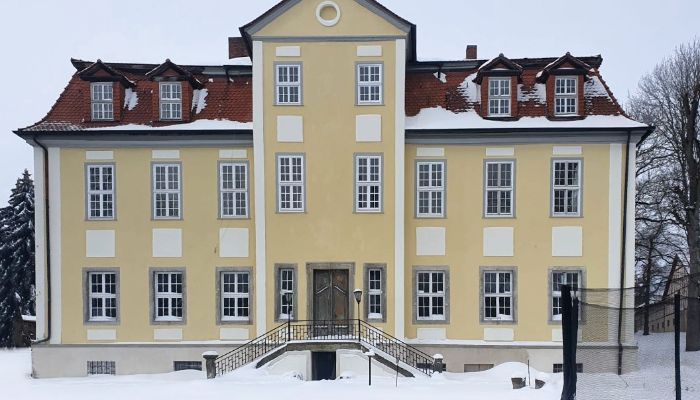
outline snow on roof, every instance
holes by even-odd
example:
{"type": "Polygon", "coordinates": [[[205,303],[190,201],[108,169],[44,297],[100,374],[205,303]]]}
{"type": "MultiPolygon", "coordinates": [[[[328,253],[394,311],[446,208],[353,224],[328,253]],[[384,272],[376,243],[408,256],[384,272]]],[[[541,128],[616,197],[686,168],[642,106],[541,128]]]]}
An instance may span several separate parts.
{"type": "Polygon", "coordinates": [[[36,316],[28,315],[22,315],[22,320],[24,321],[35,322],[36,320],[36,316]]]}
{"type": "Polygon", "coordinates": [[[248,57],[238,57],[240,58],[235,58],[231,59],[224,63],[224,65],[245,66],[252,66],[252,62],[250,58],[248,57]]]}
{"type": "Polygon", "coordinates": [[[85,129],[89,131],[110,131],[141,130],[159,130],[163,131],[172,130],[251,130],[253,126],[252,122],[242,122],[218,119],[214,120],[202,119],[204,120],[198,120],[188,123],[176,124],[165,126],[155,127],[147,125],[131,124],[106,127],[91,128],[85,129]]]}
{"type": "Polygon", "coordinates": [[[542,104],[546,103],[546,85],[541,83],[537,83],[529,89],[524,91],[524,84],[518,84],[518,102],[526,102],[532,100],[542,104]]]}
{"type": "Polygon", "coordinates": [[[523,117],[515,121],[486,120],[473,111],[455,113],[440,107],[422,109],[416,116],[406,118],[406,129],[488,129],[511,128],[644,128],[648,126],[621,115],[610,115],[604,116],[600,115],[590,116],[579,120],[553,121],[545,117],[523,117]]]}
{"type": "Polygon", "coordinates": [[[476,71],[465,78],[463,82],[459,85],[458,89],[467,102],[479,102],[480,98],[478,90],[478,84],[472,81],[478,76],[476,71]]]}
{"type": "Polygon", "coordinates": [[[584,86],[584,90],[585,96],[590,97],[605,97],[609,98],[610,97],[608,92],[598,76],[592,76],[589,80],[585,82],[584,86]]]}

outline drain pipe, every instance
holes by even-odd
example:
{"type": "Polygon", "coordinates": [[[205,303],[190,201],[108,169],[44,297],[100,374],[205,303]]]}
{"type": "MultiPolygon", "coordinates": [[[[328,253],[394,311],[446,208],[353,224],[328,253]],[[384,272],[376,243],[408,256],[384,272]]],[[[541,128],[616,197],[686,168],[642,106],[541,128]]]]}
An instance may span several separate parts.
{"type": "Polygon", "coordinates": [[[42,339],[34,341],[32,345],[41,344],[47,342],[51,339],[51,267],[50,229],[49,210],[49,161],[48,150],[42,143],[37,140],[36,135],[34,135],[31,140],[43,149],[44,190],[44,199],[45,237],[46,241],[45,248],[46,260],[45,258],[46,268],[46,292],[47,304],[46,311],[47,319],[46,332],[46,337],[42,339]]]}
{"type": "Polygon", "coordinates": [[[622,240],[621,249],[620,293],[619,298],[618,333],[618,375],[622,375],[623,350],[622,343],[622,336],[623,322],[622,324],[624,305],[625,275],[626,263],[626,248],[627,226],[628,202],[629,165],[630,153],[631,131],[628,131],[626,143],[625,156],[623,208],[622,240]]]}

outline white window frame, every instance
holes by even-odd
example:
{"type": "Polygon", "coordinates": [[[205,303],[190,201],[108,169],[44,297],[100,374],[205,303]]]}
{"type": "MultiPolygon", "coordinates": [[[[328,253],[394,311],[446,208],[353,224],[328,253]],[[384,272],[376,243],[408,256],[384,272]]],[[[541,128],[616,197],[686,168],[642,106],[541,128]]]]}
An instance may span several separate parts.
{"type": "Polygon", "coordinates": [[[115,165],[111,164],[86,164],[86,214],[88,220],[113,220],[116,218],[115,171],[115,165]],[[93,170],[97,170],[98,182],[93,182],[93,170]],[[110,176],[109,186],[105,188],[105,176],[110,176]],[[99,199],[93,202],[92,197],[96,195],[99,199]],[[97,189],[93,188],[93,183],[98,185],[97,189]],[[111,208],[106,207],[111,203],[111,208]],[[93,215],[94,210],[98,215],[93,215]],[[97,206],[93,210],[93,204],[97,206]],[[111,210],[111,215],[107,214],[111,210]]]}
{"type": "Polygon", "coordinates": [[[221,308],[220,312],[221,317],[221,321],[227,322],[232,321],[249,321],[251,317],[251,303],[250,292],[251,286],[250,273],[246,271],[222,271],[220,277],[221,308]],[[231,299],[234,303],[233,307],[228,307],[234,311],[234,315],[226,315],[225,311],[227,308],[225,304],[227,299],[231,299]],[[233,276],[234,279],[232,283],[226,283],[226,276],[233,276]],[[233,285],[234,291],[225,291],[227,285],[233,285]],[[238,303],[242,299],[247,300],[247,305],[243,306],[238,303]],[[243,309],[247,310],[247,315],[240,315],[243,309]],[[246,291],[241,291],[240,285],[245,285],[246,291]],[[245,276],[245,282],[241,282],[242,276],[245,276]]]}
{"type": "Polygon", "coordinates": [[[359,63],[356,70],[357,92],[357,98],[356,100],[358,105],[379,105],[383,104],[383,84],[384,82],[383,71],[384,73],[383,64],[379,63],[359,63]],[[362,93],[364,89],[368,90],[366,94],[367,98],[363,100],[364,93],[362,93]],[[378,74],[371,70],[373,69],[378,69],[378,74]],[[378,93],[372,93],[375,88],[378,93]],[[362,71],[369,68],[369,71],[362,71]]]}
{"type": "Polygon", "coordinates": [[[487,271],[483,271],[482,305],[483,309],[483,321],[513,321],[514,319],[515,302],[514,289],[514,272],[510,271],[492,270],[487,271]],[[487,316],[487,309],[486,300],[492,298],[496,300],[496,317],[491,317],[487,316]],[[487,284],[486,277],[495,273],[496,281],[496,291],[491,293],[487,293],[487,284]],[[501,304],[501,299],[509,299],[510,303],[508,307],[511,315],[504,314],[500,314],[501,304]],[[509,290],[501,291],[501,284],[507,274],[509,278],[509,290]]]}
{"type": "Polygon", "coordinates": [[[180,322],[184,320],[185,310],[185,300],[184,296],[185,286],[185,276],[183,272],[177,271],[155,271],[153,280],[154,289],[154,321],[159,322],[180,322]],[[159,316],[159,309],[158,300],[161,299],[168,299],[167,314],[166,315],[159,316]],[[166,276],[168,278],[164,284],[168,287],[166,291],[159,291],[159,283],[158,279],[160,275],[166,276]],[[177,307],[173,305],[173,300],[181,299],[180,316],[175,315],[177,307]],[[180,285],[180,292],[172,291],[172,285],[176,285],[180,285]],[[176,276],[180,276],[180,282],[174,282],[172,278],[176,276]]]}
{"type": "Polygon", "coordinates": [[[368,283],[367,292],[367,319],[372,320],[383,320],[385,311],[383,305],[384,290],[383,286],[384,276],[383,278],[384,271],[382,268],[370,267],[367,271],[367,285],[368,283]],[[373,279],[373,273],[378,274],[378,279],[373,279]],[[379,312],[373,312],[373,307],[377,307],[379,312]],[[373,299],[377,301],[373,304],[373,299]]]}
{"type": "Polygon", "coordinates": [[[445,271],[434,271],[426,270],[424,271],[416,271],[416,320],[421,321],[444,321],[447,317],[447,281],[446,277],[447,275],[445,271]],[[421,298],[427,298],[429,315],[427,316],[421,316],[420,309],[421,298]],[[436,305],[434,303],[436,299],[442,299],[442,314],[433,313],[433,309],[436,305]],[[428,279],[428,291],[421,290],[421,275],[427,275],[428,279]],[[437,282],[436,277],[439,276],[442,283],[442,290],[433,291],[433,284],[437,282]]]}
{"type": "Polygon", "coordinates": [[[555,115],[560,116],[578,115],[578,76],[555,76],[554,101],[554,110],[555,115]]]}
{"type": "Polygon", "coordinates": [[[445,214],[446,161],[420,161],[416,163],[416,215],[420,218],[443,218],[445,214]],[[421,167],[427,167],[428,179],[428,185],[423,185],[421,177],[421,167]],[[422,199],[421,195],[427,196],[428,208],[427,212],[420,210],[423,208],[421,204],[422,199]],[[439,174],[438,178],[434,174],[439,174]]]}
{"type": "Polygon", "coordinates": [[[118,274],[114,271],[90,271],[87,273],[88,311],[88,322],[116,322],[118,317],[119,308],[118,299],[118,274]],[[107,316],[107,310],[114,309],[114,316],[107,316]],[[109,300],[112,300],[114,303],[113,307],[106,306],[109,300]],[[93,305],[93,300],[98,300],[101,304],[98,306],[93,305]],[[99,277],[99,282],[93,282],[93,278],[99,277]],[[113,293],[109,292],[109,286],[113,286],[113,293]],[[111,282],[106,281],[108,276],[111,276],[112,280],[111,282]],[[95,285],[99,287],[99,291],[95,291],[95,285]],[[97,315],[93,315],[93,311],[99,311],[97,315]]]}
{"type": "Polygon", "coordinates": [[[249,214],[249,194],[248,163],[244,162],[223,162],[219,164],[219,188],[220,218],[248,218],[249,214]],[[230,168],[230,174],[225,170],[230,168]],[[226,177],[230,175],[230,182],[226,177]],[[241,201],[243,206],[238,206],[241,201]]]}
{"type": "Polygon", "coordinates": [[[488,115],[494,117],[508,117],[512,114],[511,100],[512,98],[511,77],[490,77],[488,80],[488,115]]]}
{"type": "Polygon", "coordinates": [[[153,190],[152,195],[153,219],[181,219],[182,215],[182,178],[181,165],[178,163],[152,163],[152,186],[153,190]],[[165,196],[165,215],[158,215],[158,199],[159,195],[165,196]],[[158,188],[158,168],[165,168],[165,179],[163,182],[166,188],[158,188]],[[171,179],[170,168],[177,168],[177,174],[174,175],[178,178],[176,182],[177,189],[170,188],[172,181],[171,179]],[[177,199],[177,208],[171,206],[171,199],[177,199]],[[176,215],[171,213],[175,211],[176,215]]]}
{"type": "Polygon", "coordinates": [[[551,208],[552,216],[557,217],[580,217],[582,205],[582,172],[583,164],[581,159],[553,159],[551,166],[551,208]],[[564,174],[565,184],[563,185],[557,183],[557,164],[565,164],[564,174]],[[569,184],[569,178],[570,164],[577,164],[577,169],[576,184],[573,185],[569,184]],[[564,191],[564,211],[557,211],[556,195],[558,191],[564,191]],[[576,195],[576,202],[575,204],[576,210],[570,210],[568,202],[574,192],[576,195]]]}
{"type": "Polygon", "coordinates": [[[513,217],[515,206],[515,162],[512,160],[487,160],[484,164],[484,215],[487,217],[513,217]],[[489,166],[497,165],[497,185],[491,185],[489,178],[489,166]],[[489,209],[489,193],[496,193],[497,199],[497,212],[491,212],[489,209]],[[502,185],[503,181],[504,165],[510,165],[510,177],[509,181],[510,185],[502,185]],[[507,200],[509,208],[509,212],[502,212],[502,202],[507,200]],[[509,197],[504,196],[508,193],[509,197]]]}
{"type": "Polygon", "coordinates": [[[182,120],[183,111],[182,90],[182,86],[181,82],[160,82],[159,86],[160,112],[160,120],[182,120]]]}
{"type": "Polygon", "coordinates": [[[93,82],[91,85],[91,119],[94,121],[114,121],[114,86],[112,82],[93,82]]]}
{"type": "Polygon", "coordinates": [[[354,204],[356,213],[381,213],[383,209],[383,155],[379,154],[355,154],[355,195],[354,204]],[[372,171],[373,167],[377,169],[376,173],[372,171]],[[373,195],[377,196],[375,200],[371,199],[373,195]],[[376,161],[375,165],[370,164],[376,161]],[[367,169],[363,172],[363,168],[367,169]],[[372,193],[373,189],[376,192],[372,193]]]}
{"type": "Polygon", "coordinates": [[[295,298],[294,293],[296,274],[295,269],[290,267],[284,267],[278,269],[279,300],[278,321],[285,321],[291,319],[295,319],[295,298]],[[285,303],[285,293],[292,293],[290,304],[285,303]],[[292,315],[289,315],[290,311],[292,315]]]}
{"type": "Polygon", "coordinates": [[[277,154],[277,208],[279,213],[303,213],[305,210],[305,154],[277,154]],[[299,200],[295,200],[295,195],[299,196],[299,200]]]}
{"type": "Polygon", "coordinates": [[[275,105],[302,105],[303,100],[302,97],[303,84],[302,69],[302,64],[298,63],[284,63],[280,64],[275,64],[275,105]],[[297,88],[297,101],[292,100],[292,88],[297,88]],[[296,70],[296,80],[292,80],[292,75],[289,71],[296,70]],[[285,69],[286,71],[285,79],[281,79],[280,72],[285,69]]]}
{"type": "Polygon", "coordinates": [[[549,313],[552,321],[561,321],[561,299],[562,295],[561,290],[561,285],[568,284],[574,286],[574,295],[578,296],[582,287],[583,278],[581,270],[554,269],[550,273],[550,280],[551,284],[550,288],[550,296],[551,300],[549,313]],[[557,282],[556,277],[558,275],[563,275],[567,281],[562,282],[562,281],[557,282]],[[569,282],[569,278],[573,276],[577,277],[576,278],[575,286],[573,281],[569,282]],[[559,311],[559,314],[555,313],[555,309],[559,311]]]}

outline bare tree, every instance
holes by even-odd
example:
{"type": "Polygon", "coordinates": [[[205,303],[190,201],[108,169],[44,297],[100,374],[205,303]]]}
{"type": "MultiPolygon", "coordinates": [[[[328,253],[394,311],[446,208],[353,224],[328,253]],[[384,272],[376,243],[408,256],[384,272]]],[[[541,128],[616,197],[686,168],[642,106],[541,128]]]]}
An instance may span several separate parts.
{"type": "MultiPolygon", "coordinates": [[[[684,236],[688,251],[688,262],[691,274],[700,274],[700,140],[698,136],[700,129],[700,40],[696,39],[690,43],[678,47],[671,56],[660,62],[651,73],[640,80],[638,94],[631,98],[631,112],[633,116],[642,121],[656,126],[656,131],[649,139],[654,146],[652,160],[647,167],[649,174],[662,174],[663,193],[667,194],[669,221],[659,222],[679,227],[675,234],[680,233],[684,236]]],[[[689,301],[686,343],[686,351],[700,351],[700,301],[689,301]]],[[[690,280],[687,294],[691,298],[700,298],[700,284],[694,280],[690,280]]]]}

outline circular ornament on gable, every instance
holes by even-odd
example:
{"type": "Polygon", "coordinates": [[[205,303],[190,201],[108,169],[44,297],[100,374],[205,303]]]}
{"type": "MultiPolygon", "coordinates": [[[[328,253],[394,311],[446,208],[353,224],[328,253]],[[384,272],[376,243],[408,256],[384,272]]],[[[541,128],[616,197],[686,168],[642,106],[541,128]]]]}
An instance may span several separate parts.
{"type": "Polygon", "coordinates": [[[317,6],[316,13],[316,17],[319,22],[323,25],[327,27],[331,27],[336,25],[339,21],[341,16],[341,12],[340,8],[336,2],[332,1],[323,1],[317,6]]]}

